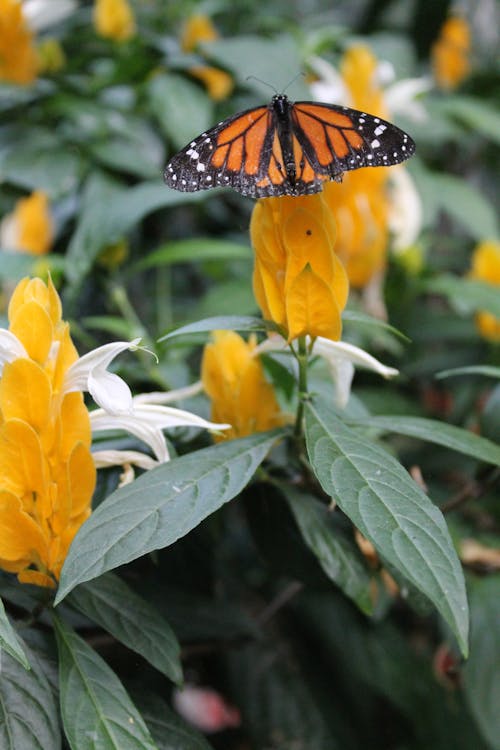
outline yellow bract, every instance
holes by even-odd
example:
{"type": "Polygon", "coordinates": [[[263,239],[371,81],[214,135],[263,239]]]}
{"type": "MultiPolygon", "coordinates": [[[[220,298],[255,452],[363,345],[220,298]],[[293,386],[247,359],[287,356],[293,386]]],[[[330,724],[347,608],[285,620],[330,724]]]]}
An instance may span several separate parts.
{"type": "Polygon", "coordinates": [[[304,335],[317,336],[338,340],[341,334],[341,314],[348,297],[348,282],[344,267],[335,253],[335,222],[321,192],[312,196],[270,198],[259,200],[253,211],[250,228],[251,240],[256,253],[253,278],[254,294],[265,318],[273,321],[283,328],[289,341],[304,335]]]}
{"type": "Polygon", "coordinates": [[[237,333],[230,331],[218,331],[213,333],[213,341],[205,346],[202,363],[202,380],[204,389],[211,400],[211,418],[214,422],[231,424],[232,428],[215,437],[216,441],[246,436],[256,432],[268,430],[283,424],[284,418],[281,412],[272,385],[265,379],[262,365],[255,353],[256,341],[253,336],[246,342],[237,333]]]}
{"type": "Polygon", "coordinates": [[[344,83],[348,90],[350,98],[349,104],[354,108],[387,119],[388,113],[385,105],[383,92],[377,79],[378,60],[370,49],[363,45],[353,45],[344,54],[340,67],[340,72],[344,83]]]}
{"type": "Polygon", "coordinates": [[[135,34],[136,30],[135,19],[131,8],[127,0],[95,0],[93,15],[94,23],[97,33],[104,37],[119,41],[127,41],[135,34]]]}
{"type": "Polygon", "coordinates": [[[52,246],[54,235],[53,223],[49,208],[47,195],[42,191],[35,191],[29,196],[18,201],[12,214],[13,234],[16,249],[37,255],[46,254],[52,246]]]}
{"type": "MultiPolygon", "coordinates": [[[[364,287],[385,268],[389,233],[388,227],[389,205],[388,181],[390,176],[389,169],[374,169],[370,168],[345,173],[341,182],[327,182],[324,187],[324,198],[334,216],[337,226],[336,251],[345,266],[350,283],[357,288],[364,287]]],[[[383,92],[377,79],[378,60],[369,49],[362,45],[355,45],[345,52],[340,68],[343,80],[349,92],[350,104],[355,108],[386,119],[388,114],[385,106],[383,92]]]]}
{"type": "MultiPolygon", "coordinates": [[[[500,291],[500,242],[496,241],[484,241],[475,248],[472,258],[472,267],[469,277],[498,286],[500,291]]],[[[500,318],[486,311],[481,311],[476,316],[476,324],[479,331],[483,337],[491,341],[500,342],[500,318]]]]}
{"type": "Polygon", "coordinates": [[[330,182],[324,186],[324,198],[334,217],[337,225],[336,252],[344,264],[351,285],[356,288],[361,288],[367,285],[373,277],[385,269],[388,241],[388,227],[389,205],[387,186],[388,177],[385,169],[363,169],[344,174],[342,183],[330,182]]]}
{"type": "Polygon", "coordinates": [[[33,36],[23,17],[21,1],[17,0],[0,0],[0,80],[25,85],[32,83],[36,78],[38,70],[38,58],[33,42],[33,36]]]}
{"type": "Polygon", "coordinates": [[[440,35],[432,50],[432,60],[434,76],[438,85],[445,90],[452,90],[458,87],[463,80],[467,77],[470,71],[470,63],[469,58],[471,49],[470,32],[469,27],[465,19],[457,16],[451,16],[444,24],[441,30],[440,35]]]}
{"type": "MultiPolygon", "coordinates": [[[[181,47],[184,52],[194,52],[200,42],[214,41],[219,37],[218,32],[209,17],[202,14],[195,14],[188,19],[183,29],[181,37],[181,47]]],[[[210,97],[215,101],[220,101],[226,98],[231,92],[233,88],[233,79],[227,72],[208,65],[197,65],[189,69],[190,74],[199,79],[206,87],[210,97]]]]}
{"type": "Polygon", "coordinates": [[[80,392],[64,393],[62,388],[66,370],[79,357],[70,338],[68,324],[61,319],[61,303],[51,281],[46,285],[39,279],[24,279],[17,286],[9,306],[10,331],[25,348],[27,356],[15,358],[4,365],[0,380],[0,566],[8,571],[17,573],[20,581],[45,586],[54,586],[74,535],[90,513],[90,504],[95,484],[95,467],[90,451],[91,434],[89,416],[80,392]]]}

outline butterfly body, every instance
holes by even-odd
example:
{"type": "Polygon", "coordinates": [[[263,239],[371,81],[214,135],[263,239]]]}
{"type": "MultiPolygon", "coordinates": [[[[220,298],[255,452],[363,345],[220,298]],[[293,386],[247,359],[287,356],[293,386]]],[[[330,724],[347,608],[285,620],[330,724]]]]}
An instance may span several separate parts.
{"type": "Polygon", "coordinates": [[[415,145],[411,137],[387,121],[347,107],[313,102],[291,102],[285,94],[275,95],[269,104],[247,110],[228,118],[195,139],[171,159],[164,170],[164,178],[167,185],[181,191],[191,192],[218,186],[230,186],[244,195],[258,198],[285,195],[296,196],[319,192],[326,180],[340,180],[343,172],[367,166],[387,166],[404,161],[414,153],[415,145]]]}

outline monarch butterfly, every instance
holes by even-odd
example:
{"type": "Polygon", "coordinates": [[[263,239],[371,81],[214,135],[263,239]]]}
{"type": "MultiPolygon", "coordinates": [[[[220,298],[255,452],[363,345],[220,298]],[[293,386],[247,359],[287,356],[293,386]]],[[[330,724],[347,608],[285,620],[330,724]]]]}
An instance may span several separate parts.
{"type": "Polygon", "coordinates": [[[164,179],[167,185],[181,191],[192,192],[218,186],[230,186],[242,194],[253,197],[296,196],[319,192],[326,180],[340,180],[344,171],[370,166],[388,166],[407,160],[415,152],[415,144],[409,135],[385,120],[347,107],[313,102],[291,102],[285,94],[276,94],[270,103],[243,111],[221,122],[196,138],[170,160],[164,171],[164,179]]]}

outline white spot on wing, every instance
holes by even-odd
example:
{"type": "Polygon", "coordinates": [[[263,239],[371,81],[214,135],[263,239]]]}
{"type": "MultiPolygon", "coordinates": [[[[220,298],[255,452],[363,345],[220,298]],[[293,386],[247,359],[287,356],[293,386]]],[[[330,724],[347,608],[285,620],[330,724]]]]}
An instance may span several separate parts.
{"type": "Polygon", "coordinates": [[[380,125],[375,129],[374,134],[376,136],[378,136],[382,134],[387,128],[388,127],[384,125],[380,125]]]}
{"type": "Polygon", "coordinates": [[[204,172],[205,170],[205,166],[203,163],[199,162],[198,163],[196,167],[196,168],[198,172],[204,172]]]}
{"type": "Polygon", "coordinates": [[[378,139],[374,139],[371,143],[370,146],[373,148],[377,148],[381,145],[379,140],[378,139]]]}

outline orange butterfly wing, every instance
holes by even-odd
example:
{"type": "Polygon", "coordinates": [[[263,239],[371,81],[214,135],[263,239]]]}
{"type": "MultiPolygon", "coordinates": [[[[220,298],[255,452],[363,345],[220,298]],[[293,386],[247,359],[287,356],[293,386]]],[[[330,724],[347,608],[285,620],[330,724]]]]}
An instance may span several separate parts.
{"type": "Polygon", "coordinates": [[[363,112],[340,106],[310,102],[290,103],[286,96],[275,96],[270,105],[252,108],[223,121],[194,140],[174,157],[165,167],[164,178],[168,185],[182,191],[195,191],[217,186],[231,186],[242,194],[254,197],[265,197],[285,195],[303,195],[320,191],[325,180],[340,179],[343,172],[365,166],[386,166],[404,161],[414,153],[415,145],[409,136],[391,123],[363,112]]]}

